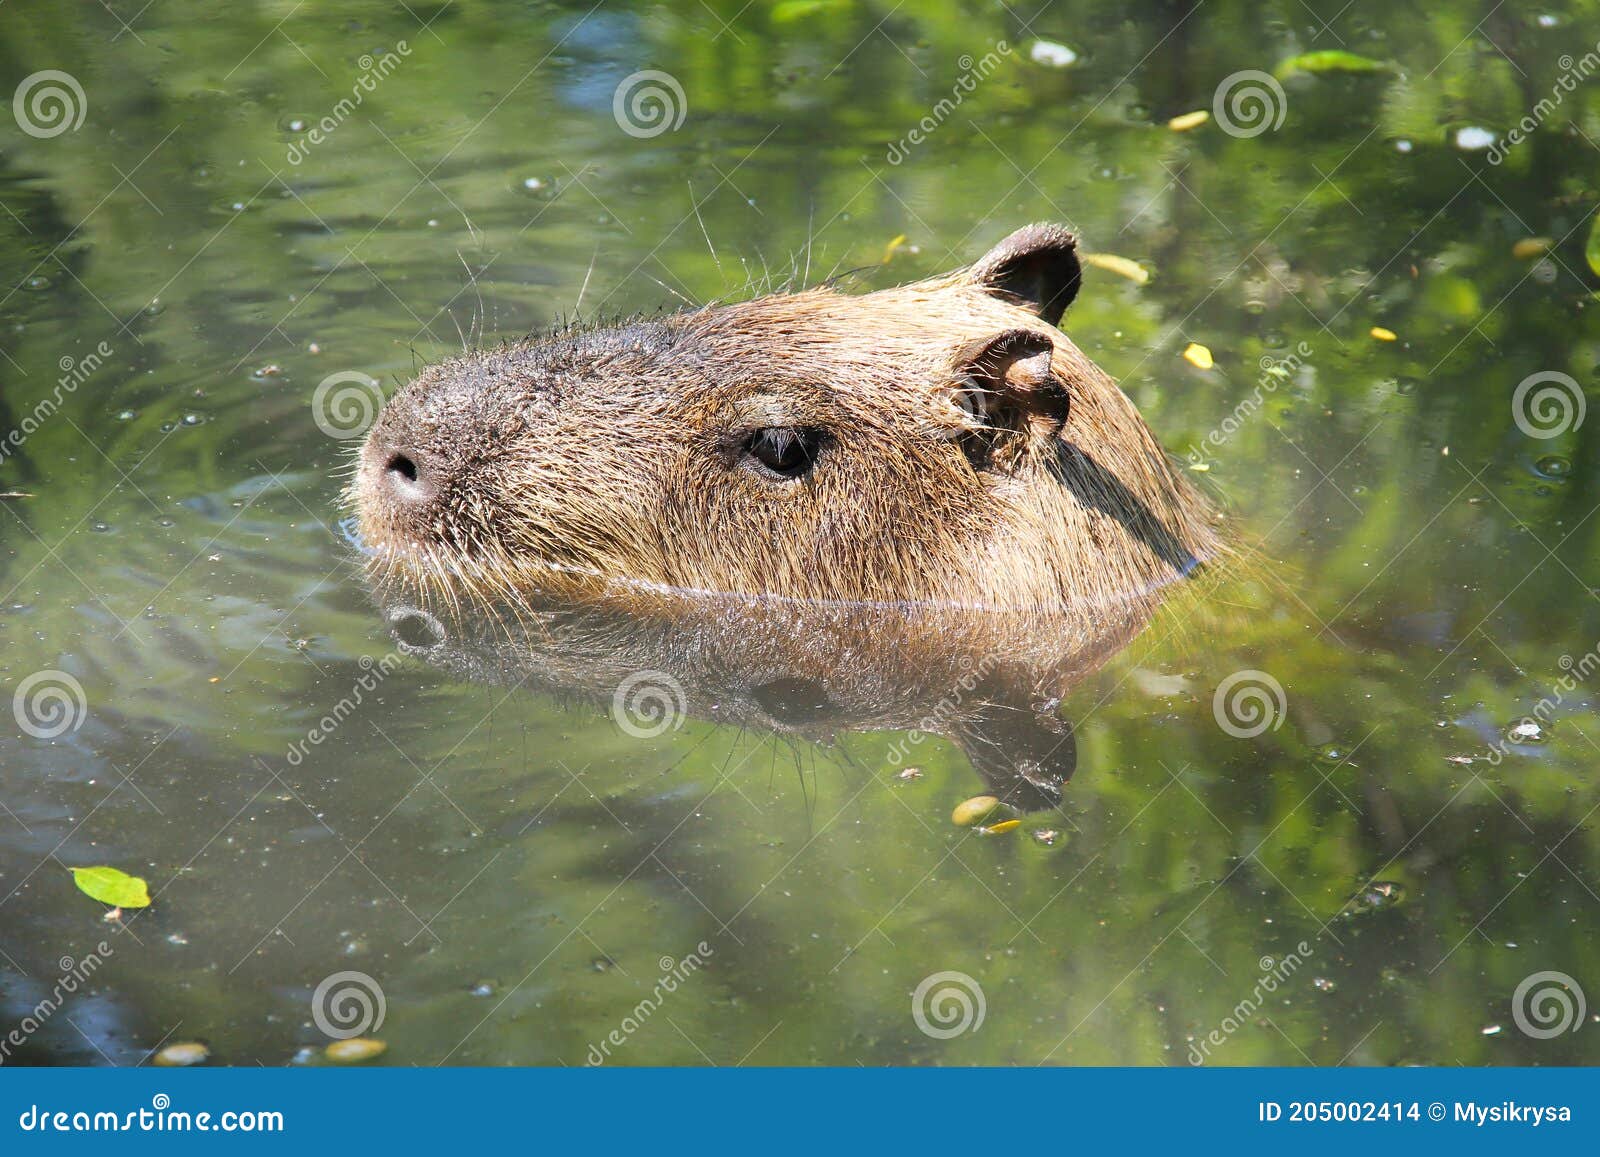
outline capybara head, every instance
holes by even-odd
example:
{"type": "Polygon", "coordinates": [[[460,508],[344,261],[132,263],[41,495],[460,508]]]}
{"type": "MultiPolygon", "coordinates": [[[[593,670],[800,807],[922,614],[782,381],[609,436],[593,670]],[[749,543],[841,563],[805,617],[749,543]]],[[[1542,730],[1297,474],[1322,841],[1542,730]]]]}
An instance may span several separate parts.
{"type": "Polygon", "coordinates": [[[1212,511],[1175,470],[1125,394],[1055,326],[1081,284],[1074,237],[1059,226],[1033,225],[1012,234],[969,270],[860,296],[820,287],[605,328],[584,328],[469,355],[428,368],[390,401],[365,440],[352,489],[362,537],[380,563],[454,591],[535,592],[579,577],[676,590],[872,602],[931,601],[987,607],[1057,607],[1110,616],[1148,598],[1222,549],[1212,511]]]}

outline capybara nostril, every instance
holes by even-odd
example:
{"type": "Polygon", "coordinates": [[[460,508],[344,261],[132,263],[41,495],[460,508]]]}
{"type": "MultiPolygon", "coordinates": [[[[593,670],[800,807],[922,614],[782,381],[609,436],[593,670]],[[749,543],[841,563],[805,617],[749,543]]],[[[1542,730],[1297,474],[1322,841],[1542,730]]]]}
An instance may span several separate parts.
{"type": "Polygon", "coordinates": [[[384,461],[383,477],[386,485],[393,495],[405,501],[420,501],[429,497],[433,490],[431,474],[421,465],[422,459],[413,452],[397,450],[389,452],[384,461]]]}
{"type": "Polygon", "coordinates": [[[388,470],[398,474],[407,481],[414,483],[418,481],[418,474],[416,466],[412,459],[402,453],[396,453],[391,456],[387,466],[388,470]]]}

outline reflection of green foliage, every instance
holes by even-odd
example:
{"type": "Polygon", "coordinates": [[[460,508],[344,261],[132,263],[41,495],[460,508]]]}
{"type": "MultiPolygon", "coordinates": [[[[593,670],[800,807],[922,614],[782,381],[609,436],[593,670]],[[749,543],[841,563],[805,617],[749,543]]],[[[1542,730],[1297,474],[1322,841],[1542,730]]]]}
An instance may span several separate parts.
{"type": "MultiPolygon", "coordinates": [[[[1547,743],[1482,762],[1497,729],[1531,709],[1573,658],[1599,644],[1600,420],[1539,442],[1511,422],[1510,393],[1528,373],[1558,369],[1587,386],[1600,359],[1592,293],[1600,75],[1583,82],[1501,165],[1452,144],[1464,126],[1505,133],[1560,81],[1560,59],[1600,40],[1600,4],[1572,2],[1551,29],[1517,6],[1470,2],[1339,15],[1340,4],[1253,3],[1180,4],[1059,3],[1024,31],[1004,6],[874,0],[517,10],[464,2],[411,15],[387,5],[155,6],[124,36],[103,8],[13,1],[0,10],[0,89],[45,66],[73,71],[90,99],[83,130],[46,141],[10,134],[0,155],[0,243],[21,287],[0,304],[0,424],[8,428],[56,383],[59,361],[107,341],[117,353],[0,471],[5,501],[7,671],[66,667],[85,684],[93,717],[72,748],[26,748],[24,817],[54,844],[156,740],[178,729],[136,777],[172,813],[156,818],[126,791],[98,810],[62,853],[135,865],[159,892],[152,913],[192,943],[184,964],[117,958],[143,1024],[184,1022],[234,1061],[287,1056],[303,998],[353,927],[390,988],[390,1061],[432,1061],[510,994],[453,1060],[575,1061],[649,989],[659,958],[711,941],[717,955],[668,1012],[638,1035],[623,1061],[831,1061],[1175,1063],[1251,989],[1261,957],[1316,943],[1288,993],[1216,1052],[1217,1063],[1593,1061],[1589,1034],[1536,1043],[1511,1028],[1506,1000],[1524,974],[1594,960],[1593,693],[1566,695],[1547,743]],[[310,390],[336,369],[403,381],[417,361],[547,324],[574,307],[606,316],[859,268],[862,289],[949,268],[1029,219],[1067,219],[1092,249],[1134,257],[1156,274],[1146,287],[1092,268],[1066,327],[1128,390],[1175,453],[1199,444],[1259,384],[1261,362],[1308,344],[1307,364],[1211,455],[1205,475],[1279,567],[1279,592],[1224,611],[1219,631],[1160,624],[1066,706],[1080,721],[1081,768],[1060,842],[966,838],[943,819],[974,786],[956,752],[930,744],[917,785],[883,783],[884,736],[843,739],[852,762],[770,748],[694,727],[653,749],[533,700],[487,692],[410,669],[298,772],[281,755],[389,644],[352,587],[331,522],[345,450],[312,424],[310,390]],[[1334,49],[1386,63],[1384,72],[1294,69],[1282,128],[1252,137],[1165,128],[1235,73],[1334,49]],[[904,1009],[919,979],[942,968],[978,976],[989,999],[984,1031],[943,1044],[917,1034],[904,1009]],[[1211,721],[1211,688],[1241,666],[1269,670],[1287,689],[1289,720],[1254,742],[1227,738],[1211,721]],[[616,83],[647,67],[672,72],[689,103],[683,129],[635,140],[611,119],[616,83]],[[285,159],[294,120],[320,118],[357,82],[360,56],[404,39],[412,53],[301,165],[285,159]],[[1004,39],[999,67],[898,165],[885,154],[1004,39]],[[1062,71],[1029,60],[1030,34],[1070,43],[1081,59],[1062,71]],[[1391,910],[1345,910],[1373,876],[1405,886],[1391,910]],[[1139,665],[1191,680],[1170,699],[1137,691],[1139,665]],[[182,872],[199,842],[238,811],[240,823],[182,872]],[[1514,258],[1515,242],[1551,237],[1547,261],[1514,258]],[[1189,340],[1215,351],[1209,373],[1179,359],[1189,340]]],[[[16,898],[43,961],[80,928],[40,885],[16,898]]]]}

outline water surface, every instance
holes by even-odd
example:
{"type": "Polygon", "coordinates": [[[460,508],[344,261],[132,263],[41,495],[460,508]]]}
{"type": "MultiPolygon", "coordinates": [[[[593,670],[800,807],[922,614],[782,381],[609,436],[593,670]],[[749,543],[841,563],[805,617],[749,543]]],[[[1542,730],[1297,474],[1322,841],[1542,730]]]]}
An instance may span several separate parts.
{"type": "Polygon", "coordinates": [[[1596,659],[1600,636],[1600,439],[1576,413],[1600,362],[1588,241],[1600,191],[1600,96],[1583,60],[1600,36],[1595,4],[1055,3],[568,4],[73,5],[14,0],[0,11],[0,88],[58,69],[81,89],[81,125],[0,135],[0,429],[28,431],[0,462],[0,682],[8,699],[40,671],[66,674],[83,696],[62,734],[0,733],[0,1027],[20,1023],[74,962],[108,944],[104,966],[8,1058],[39,1063],[137,1064],[162,1041],[204,1040],[217,1062],[285,1064],[326,1043],[312,994],[333,973],[362,972],[385,996],[383,1064],[581,1064],[617,1032],[607,1063],[1545,1064],[1595,1061],[1600,1029],[1530,1036],[1512,1013],[1524,978],[1559,971],[1600,1001],[1596,659]],[[1033,219],[1068,222],[1090,250],[1138,261],[1148,283],[1093,267],[1064,327],[1132,396],[1162,440],[1229,509],[1280,580],[1269,598],[1155,626],[1067,697],[1079,758],[1060,810],[986,839],[948,819],[982,783],[950,742],[907,745],[905,732],[843,730],[829,742],[783,741],[698,719],[638,739],[601,708],[465,680],[402,656],[358,579],[337,499],[352,444],[312,395],[333,374],[394,388],[426,361],[561,321],[656,311],[854,270],[858,290],[949,270],[1033,219]],[[1376,71],[1295,71],[1266,86],[1267,122],[1167,127],[1297,53],[1359,53],[1376,71]],[[149,879],[155,905],[110,924],[65,868],[109,864],[149,879]],[[1268,729],[1218,725],[1215,692],[1242,670],[1268,676],[1268,729]],[[617,91],[643,69],[671,74],[674,129],[616,114],[617,91]],[[973,1009],[932,999],[955,982],[973,1009]]]}

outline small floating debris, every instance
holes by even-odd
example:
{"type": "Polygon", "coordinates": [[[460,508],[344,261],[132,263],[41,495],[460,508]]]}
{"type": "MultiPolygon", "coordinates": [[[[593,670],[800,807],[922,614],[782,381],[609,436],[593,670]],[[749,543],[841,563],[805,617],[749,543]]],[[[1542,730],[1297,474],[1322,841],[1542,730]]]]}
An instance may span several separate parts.
{"type": "Polygon", "coordinates": [[[1457,148],[1467,151],[1475,151],[1485,149],[1495,144],[1497,138],[1495,134],[1484,128],[1477,126],[1469,126],[1458,129],[1455,135],[1454,142],[1457,148]]]}
{"type": "Polygon", "coordinates": [[[1385,342],[1392,342],[1397,340],[1397,334],[1393,331],[1384,327],[1374,326],[1369,331],[1370,336],[1377,340],[1385,342]]]}
{"type": "Polygon", "coordinates": [[[1117,274],[1139,285],[1147,284],[1151,277],[1150,271],[1132,259],[1111,254],[1097,253],[1086,253],[1081,255],[1081,262],[1117,274]]]}
{"type": "Polygon", "coordinates": [[[1210,112],[1203,110],[1198,110],[1173,117],[1166,123],[1169,129],[1176,132],[1185,132],[1205,124],[1210,118],[1210,112]]]}
{"type": "Polygon", "coordinates": [[[1548,237],[1540,237],[1522,238],[1513,244],[1511,252],[1514,259],[1521,260],[1533,260],[1549,252],[1553,245],[1553,240],[1548,237]]]}
{"type": "Polygon", "coordinates": [[[1182,353],[1183,358],[1191,364],[1202,370],[1211,370],[1214,365],[1214,358],[1209,348],[1198,343],[1191,342],[1182,353]]]}
{"type": "Polygon", "coordinates": [[[1522,744],[1536,744],[1544,742],[1546,737],[1539,723],[1531,718],[1524,718],[1507,729],[1507,738],[1512,742],[1522,744]]]}
{"type": "Polygon", "coordinates": [[[199,1042],[181,1042],[165,1046],[150,1059],[153,1065],[164,1067],[187,1067],[202,1063],[208,1059],[210,1054],[208,1047],[199,1042]]]}
{"type": "Polygon", "coordinates": [[[1312,983],[1314,987],[1320,991],[1327,992],[1335,991],[1336,983],[1328,978],[1318,977],[1313,979],[1312,983]]]}
{"type": "Polygon", "coordinates": [[[1078,55],[1072,48],[1060,43],[1041,39],[1033,42],[1029,51],[1030,59],[1035,63],[1048,67],[1060,69],[1069,67],[1077,61],[1078,55]]]}
{"type": "Polygon", "coordinates": [[[957,805],[952,811],[951,820],[956,826],[965,827],[977,826],[992,816],[1000,808],[1000,801],[995,797],[986,795],[970,798],[957,805]]]}
{"type": "Polygon", "coordinates": [[[380,1040],[358,1037],[330,1043],[324,1050],[324,1056],[330,1061],[340,1064],[348,1064],[361,1063],[375,1058],[387,1051],[387,1044],[380,1040]]]}
{"type": "Polygon", "coordinates": [[[1043,846],[1049,847],[1054,845],[1061,837],[1060,831],[1056,829],[1041,828],[1035,830],[1032,834],[1035,841],[1043,846]]]}
{"type": "Polygon", "coordinates": [[[925,772],[919,767],[907,767],[896,773],[896,778],[901,781],[906,782],[911,782],[924,778],[925,772]]]}
{"type": "Polygon", "coordinates": [[[1486,1036],[1491,1036],[1498,1035],[1502,1030],[1502,1026],[1495,1024],[1484,1027],[1481,1031],[1481,1035],[1486,1036]]]}
{"type": "Polygon", "coordinates": [[[1356,894],[1347,905],[1342,914],[1349,916],[1357,916],[1394,907],[1404,899],[1406,889],[1399,882],[1384,880],[1376,880],[1369,883],[1356,894]]]}

